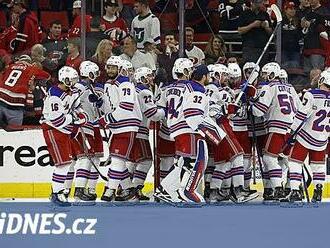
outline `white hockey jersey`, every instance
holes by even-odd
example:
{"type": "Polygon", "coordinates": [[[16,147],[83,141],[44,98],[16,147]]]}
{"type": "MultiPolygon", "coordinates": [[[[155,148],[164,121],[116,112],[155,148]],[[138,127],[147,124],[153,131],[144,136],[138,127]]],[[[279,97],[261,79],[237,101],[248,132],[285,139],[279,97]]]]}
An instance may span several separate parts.
{"type": "Polygon", "coordinates": [[[128,77],[118,76],[116,80],[108,80],[104,86],[104,93],[103,97],[104,101],[104,105],[103,108],[106,114],[105,119],[112,133],[115,134],[127,132],[138,132],[139,127],[142,119],[142,116],[136,91],[134,84],[130,82],[128,77]]]}
{"type": "Polygon", "coordinates": [[[330,129],[330,93],[319,89],[314,89],[305,93],[303,97],[302,103],[298,109],[291,127],[291,130],[294,131],[302,125],[300,130],[297,135],[297,141],[305,147],[312,150],[316,151],[320,151],[325,150],[327,146],[330,129]]]}
{"type": "Polygon", "coordinates": [[[88,82],[84,81],[80,81],[74,85],[73,94],[74,97],[79,97],[80,95],[80,101],[82,110],[86,113],[90,122],[89,122],[82,126],[82,128],[85,133],[93,136],[94,134],[94,127],[92,123],[93,122],[94,122],[101,117],[101,112],[99,112],[95,103],[91,103],[89,100],[89,96],[93,93],[91,89],[91,87],[93,87],[93,91],[97,94],[99,94],[101,98],[102,96],[103,95],[99,93],[103,90],[103,84],[99,83],[95,83],[95,87],[88,82]]]}
{"type": "Polygon", "coordinates": [[[79,98],[75,98],[56,86],[52,86],[48,91],[46,97],[44,101],[44,105],[42,113],[43,115],[42,119],[39,121],[43,124],[44,123],[64,133],[69,134],[73,131],[73,116],[71,115],[72,105],[79,106],[79,98]]]}
{"type": "Polygon", "coordinates": [[[198,125],[202,123],[204,118],[208,115],[209,102],[208,97],[205,93],[205,87],[197,82],[191,81],[179,80],[166,88],[165,93],[167,105],[167,125],[170,130],[170,136],[173,138],[181,134],[190,133],[198,133],[197,131],[198,125]]]}
{"type": "Polygon", "coordinates": [[[158,18],[153,14],[152,15],[151,10],[146,16],[142,17],[138,15],[134,18],[131,24],[131,35],[136,38],[137,44],[137,48],[139,49],[143,49],[144,45],[143,44],[147,41],[151,41],[156,44],[160,44],[160,23],[158,18]]]}
{"type": "Polygon", "coordinates": [[[161,108],[157,108],[156,104],[154,102],[154,98],[152,93],[150,89],[145,85],[141,84],[137,84],[136,87],[137,95],[142,114],[142,120],[138,130],[137,137],[136,135],[137,138],[149,140],[149,131],[150,121],[158,121],[165,118],[165,111],[161,108]]]}
{"type": "Polygon", "coordinates": [[[295,90],[292,85],[288,84],[284,84],[278,81],[274,81],[264,86],[263,85],[261,93],[257,97],[257,101],[253,103],[252,107],[253,115],[256,116],[264,116],[267,122],[267,126],[268,132],[283,134],[286,134],[292,123],[297,108],[300,103],[299,98],[295,90]]]}

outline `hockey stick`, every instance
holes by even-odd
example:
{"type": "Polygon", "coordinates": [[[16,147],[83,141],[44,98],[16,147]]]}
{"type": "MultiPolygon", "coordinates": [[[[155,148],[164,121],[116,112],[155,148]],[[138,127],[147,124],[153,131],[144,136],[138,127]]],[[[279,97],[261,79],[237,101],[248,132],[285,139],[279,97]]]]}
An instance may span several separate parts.
{"type": "Polygon", "coordinates": [[[306,168],[305,167],[305,165],[303,165],[302,168],[302,172],[303,184],[305,193],[307,200],[308,203],[310,203],[310,199],[308,191],[308,188],[304,172],[304,169],[306,169],[307,174],[308,173],[306,168]]]}
{"type": "Polygon", "coordinates": [[[257,65],[259,65],[262,59],[270,44],[274,37],[277,30],[280,26],[282,21],[282,15],[280,10],[276,4],[272,4],[271,7],[271,8],[274,13],[275,14],[277,23],[270,37],[256,63],[256,65],[253,69],[248,79],[246,84],[242,87],[242,91],[239,94],[235,101],[235,104],[238,104],[240,101],[248,85],[252,84],[254,80],[252,79],[254,78],[256,73],[258,73],[257,70],[257,65]]]}
{"type": "Polygon", "coordinates": [[[98,168],[95,164],[91,157],[88,153],[88,149],[90,149],[90,144],[89,144],[86,136],[82,128],[80,126],[79,131],[81,132],[82,136],[83,143],[82,145],[76,137],[75,138],[80,147],[84,152],[84,154],[88,159],[92,165],[98,173],[100,176],[104,181],[108,181],[108,178],[102,174],[98,168]]]}

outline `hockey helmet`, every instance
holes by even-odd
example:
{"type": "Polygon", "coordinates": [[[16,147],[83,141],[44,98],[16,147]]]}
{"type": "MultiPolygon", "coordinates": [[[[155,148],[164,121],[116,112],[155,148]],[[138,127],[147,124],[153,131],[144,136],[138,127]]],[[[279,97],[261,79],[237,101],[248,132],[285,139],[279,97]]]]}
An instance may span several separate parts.
{"type": "Polygon", "coordinates": [[[274,62],[271,62],[266,64],[262,67],[261,72],[264,78],[265,79],[271,81],[280,76],[280,71],[281,69],[278,63],[274,62]]]}
{"type": "Polygon", "coordinates": [[[282,83],[288,83],[288,75],[285,69],[281,69],[280,72],[279,78],[282,83]]]}
{"type": "Polygon", "coordinates": [[[147,84],[151,83],[153,79],[153,72],[150,68],[146,67],[141,67],[137,69],[134,74],[134,79],[136,83],[147,84]]]}
{"type": "Polygon", "coordinates": [[[193,63],[190,59],[186,58],[178,58],[175,62],[173,67],[172,72],[173,75],[178,74],[182,74],[189,78],[190,78],[191,75],[193,70],[193,63]]]}
{"type": "Polygon", "coordinates": [[[83,61],[80,65],[79,72],[80,70],[80,76],[89,78],[91,80],[94,82],[95,80],[100,74],[99,66],[95,63],[90,61],[83,61]]]}
{"type": "Polygon", "coordinates": [[[228,73],[230,78],[237,78],[241,77],[242,73],[241,69],[237,63],[229,63],[228,66],[228,73]]]}
{"type": "Polygon", "coordinates": [[[258,65],[253,62],[246,62],[243,67],[243,75],[245,79],[248,79],[250,75],[254,69],[259,73],[260,69],[259,65],[258,65]]]}
{"type": "Polygon", "coordinates": [[[330,71],[328,70],[326,70],[321,73],[321,74],[318,82],[319,86],[323,84],[324,84],[328,87],[330,87],[330,71]]]}
{"type": "Polygon", "coordinates": [[[73,68],[68,66],[64,66],[59,70],[58,75],[58,80],[66,86],[70,88],[76,83],[78,82],[79,78],[78,72],[73,68]]]}

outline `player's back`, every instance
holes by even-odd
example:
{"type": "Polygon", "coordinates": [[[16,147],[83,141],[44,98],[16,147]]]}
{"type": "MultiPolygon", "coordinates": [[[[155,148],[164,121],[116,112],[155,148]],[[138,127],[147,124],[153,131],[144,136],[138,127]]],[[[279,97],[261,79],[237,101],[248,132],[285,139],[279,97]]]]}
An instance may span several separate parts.
{"type": "Polygon", "coordinates": [[[327,144],[330,130],[330,93],[319,89],[314,89],[305,93],[303,99],[303,104],[302,108],[299,108],[297,113],[295,117],[295,121],[294,125],[298,120],[302,121],[302,128],[298,133],[297,140],[309,149],[320,151],[325,149],[327,144]]]}

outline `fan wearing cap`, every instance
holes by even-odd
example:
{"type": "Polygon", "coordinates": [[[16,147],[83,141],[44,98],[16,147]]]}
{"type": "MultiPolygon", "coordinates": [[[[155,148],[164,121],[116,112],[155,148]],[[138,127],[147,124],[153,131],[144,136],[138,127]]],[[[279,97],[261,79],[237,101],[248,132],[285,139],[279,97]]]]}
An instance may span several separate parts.
{"type": "Polygon", "coordinates": [[[13,0],[11,4],[12,8],[12,12],[19,15],[19,20],[16,37],[14,45],[14,53],[21,53],[29,50],[33,45],[41,42],[41,38],[42,32],[38,24],[38,20],[36,15],[28,9],[27,0],[13,0]]]}
{"type": "Polygon", "coordinates": [[[46,80],[50,79],[50,75],[36,66],[32,65],[31,58],[27,55],[20,56],[18,61],[10,65],[4,70],[2,78],[0,82],[0,114],[1,118],[0,122],[3,122],[5,119],[5,126],[10,125],[17,126],[22,125],[23,119],[24,108],[28,106],[33,107],[33,96],[32,92],[35,87],[35,80],[46,80]]]}
{"type": "Polygon", "coordinates": [[[291,127],[291,134],[297,130],[298,130],[297,136],[291,138],[294,144],[289,157],[290,181],[292,191],[289,197],[290,202],[301,201],[303,197],[299,189],[303,177],[302,172],[303,165],[307,156],[309,157],[309,162],[313,172],[313,182],[315,186],[312,202],[320,202],[322,199],[322,194],[326,173],[325,157],[328,140],[330,116],[326,114],[330,112],[329,98],[330,96],[330,71],[323,71],[318,82],[318,88],[310,90],[305,93],[302,100],[304,104],[299,107],[291,127]]]}
{"type": "MultiPolygon", "coordinates": [[[[81,1],[79,0],[77,0],[73,2],[73,9],[72,14],[74,18],[73,24],[72,25],[68,33],[68,38],[80,37],[81,35],[81,1]]],[[[85,19],[86,28],[86,32],[91,32],[91,24],[92,16],[86,14],[85,19]]]]}
{"type": "Polygon", "coordinates": [[[109,35],[112,40],[113,40],[115,45],[118,46],[121,39],[122,40],[129,32],[127,25],[124,19],[120,17],[119,16],[119,10],[118,1],[116,0],[105,0],[104,5],[105,15],[101,18],[100,23],[100,28],[105,34],[109,35]]]}
{"type": "Polygon", "coordinates": [[[302,37],[300,22],[296,14],[295,3],[293,2],[286,2],[284,6],[284,11],[285,15],[283,16],[282,27],[282,62],[283,60],[282,66],[285,68],[296,68],[300,66],[300,48],[299,41],[302,37]]]}

